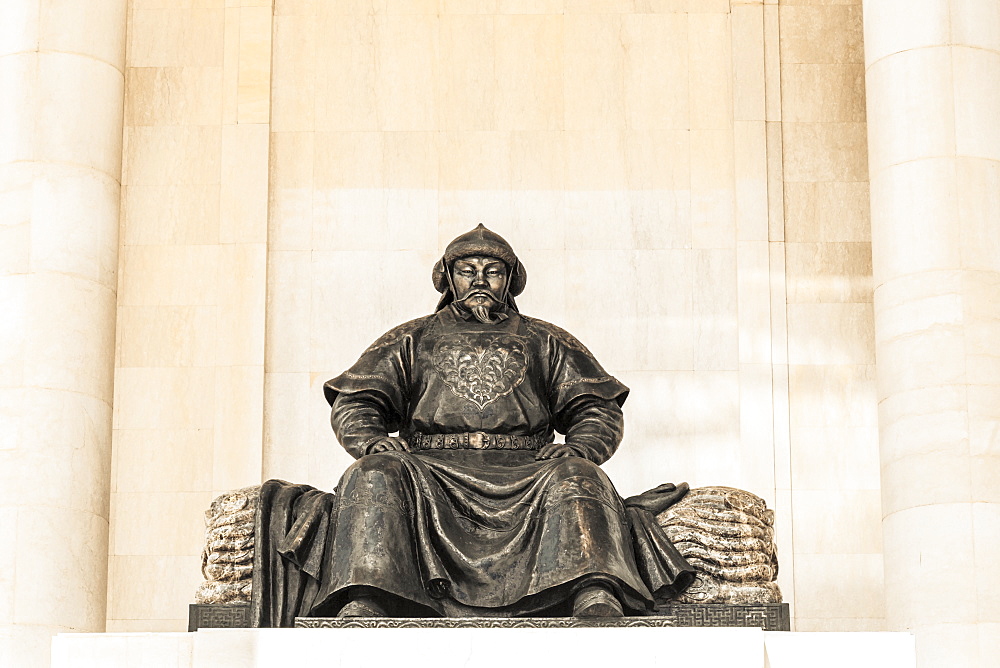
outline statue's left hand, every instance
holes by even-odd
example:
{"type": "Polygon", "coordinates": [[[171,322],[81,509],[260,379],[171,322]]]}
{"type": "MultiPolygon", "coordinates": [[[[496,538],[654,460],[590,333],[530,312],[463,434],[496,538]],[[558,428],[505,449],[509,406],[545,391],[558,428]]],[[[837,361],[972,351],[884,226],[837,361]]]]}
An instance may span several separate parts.
{"type": "Polygon", "coordinates": [[[536,460],[543,460],[573,456],[589,459],[589,457],[579,448],[570,444],[564,443],[551,443],[542,447],[538,452],[536,456],[536,460]]]}
{"type": "Polygon", "coordinates": [[[389,451],[399,451],[410,452],[410,446],[407,440],[401,437],[393,437],[387,436],[376,441],[367,447],[367,454],[372,454],[389,451]]]}

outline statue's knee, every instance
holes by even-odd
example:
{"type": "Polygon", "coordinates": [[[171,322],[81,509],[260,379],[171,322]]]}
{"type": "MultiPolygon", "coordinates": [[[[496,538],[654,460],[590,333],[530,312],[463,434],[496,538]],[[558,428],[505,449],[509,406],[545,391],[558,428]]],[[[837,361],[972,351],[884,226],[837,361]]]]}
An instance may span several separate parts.
{"type": "Polygon", "coordinates": [[[613,507],[619,502],[617,493],[605,473],[594,463],[585,459],[572,457],[557,459],[551,471],[552,477],[546,492],[546,505],[556,505],[570,501],[587,503],[590,499],[613,507]]]}
{"type": "Polygon", "coordinates": [[[599,466],[590,460],[578,457],[568,457],[555,460],[554,474],[561,479],[582,477],[586,478],[597,479],[603,481],[607,480],[606,476],[599,466]]]}
{"type": "Polygon", "coordinates": [[[360,481],[385,483],[389,484],[396,483],[403,478],[405,468],[397,453],[389,452],[383,452],[363,456],[352,464],[344,474],[342,486],[349,486],[360,481]]]}

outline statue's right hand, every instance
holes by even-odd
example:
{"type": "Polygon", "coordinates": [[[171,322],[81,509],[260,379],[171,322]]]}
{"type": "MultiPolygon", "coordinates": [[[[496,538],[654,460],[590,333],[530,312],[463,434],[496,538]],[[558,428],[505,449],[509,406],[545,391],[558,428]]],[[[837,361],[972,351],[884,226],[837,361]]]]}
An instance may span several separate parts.
{"type": "Polygon", "coordinates": [[[401,437],[393,437],[387,436],[376,441],[368,446],[366,454],[372,454],[389,451],[397,451],[410,452],[410,446],[407,440],[401,437]]]}

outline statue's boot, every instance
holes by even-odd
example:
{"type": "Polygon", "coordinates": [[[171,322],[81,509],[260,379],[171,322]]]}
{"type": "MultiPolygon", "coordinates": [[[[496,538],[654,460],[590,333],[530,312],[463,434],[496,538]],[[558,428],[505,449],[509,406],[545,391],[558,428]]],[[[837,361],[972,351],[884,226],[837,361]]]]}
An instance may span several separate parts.
{"type": "Polygon", "coordinates": [[[338,613],[338,617],[354,617],[377,618],[387,617],[387,613],[382,605],[377,598],[369,596],[360,596],[348,602],[338,613]]]}
{"type": "Polygon", "coordinates": [[[609,589],[601,585],[592,585],[583,588],[575,594],[573,608],[573,616],[590,618],[599,617],[624,617],[622,605],[609,589]]]}

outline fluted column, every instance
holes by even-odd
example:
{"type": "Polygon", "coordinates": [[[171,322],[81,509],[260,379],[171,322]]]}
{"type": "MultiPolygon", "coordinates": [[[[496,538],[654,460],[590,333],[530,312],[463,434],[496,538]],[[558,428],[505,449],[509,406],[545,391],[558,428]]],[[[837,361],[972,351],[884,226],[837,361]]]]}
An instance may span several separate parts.
{"type": "Polygon", "coordinates": [[[110,458],[123,93],[123,74],[126,0],[4,0],[0,5],[0,666],[48,666],[51,634],[63,631],[104,631],[106,600],[110,458]]]}
{"type": "Polygon", "coordinates": [[[919,668],[1000,666],[1000,475],[1000,4],[993,0],[865,0],[864,9],[875,303],[887,625],[892,630],[911,630],[916,634],[919,668]]]}

